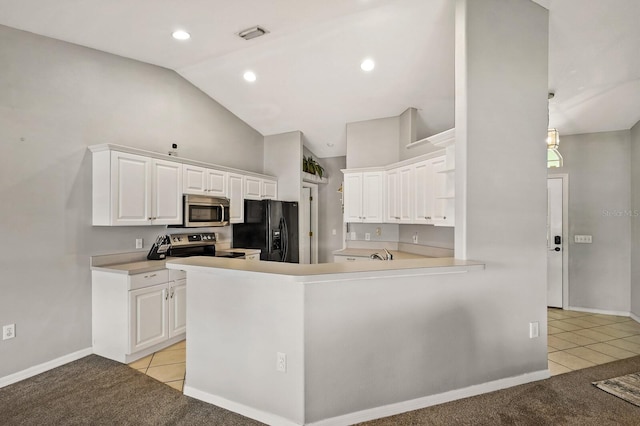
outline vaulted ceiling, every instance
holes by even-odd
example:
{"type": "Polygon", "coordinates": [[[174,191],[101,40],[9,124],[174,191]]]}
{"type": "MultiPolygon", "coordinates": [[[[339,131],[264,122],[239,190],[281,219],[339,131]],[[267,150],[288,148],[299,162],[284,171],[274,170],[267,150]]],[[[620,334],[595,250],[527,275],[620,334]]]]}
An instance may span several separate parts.
{"type": "MultiPolygon", "coordinates": [[[[319,157],[344,155],[346,148],[345,123],[398,115],[410,106],[418,109],[420,138],[454,127],[454,0],[191,0],[187,1],[167,0],[0,0],[0,24],[173,69],[264,135],[300,130],[305,134],[305,144],[319,157]],[[238,38],[237,32],[259,24],[269,31],[267,35],[248,41],[238,38]],[[170,37],[176,28],[190,32],[191,40],[177,41],[170,37]],[[361,60],[372,57],[377,66],[368,74],[360,69],[361,60]],[[257,80],[250,84],[241,77],[247,69],[256,73],[257,80]]],[[[627,129],[640,120],[640,15],[640,0],[533,0],[550,10],[549,89],[557,94],[550,102],[550,126],[558,128],[561,135],[627,129]]]]}

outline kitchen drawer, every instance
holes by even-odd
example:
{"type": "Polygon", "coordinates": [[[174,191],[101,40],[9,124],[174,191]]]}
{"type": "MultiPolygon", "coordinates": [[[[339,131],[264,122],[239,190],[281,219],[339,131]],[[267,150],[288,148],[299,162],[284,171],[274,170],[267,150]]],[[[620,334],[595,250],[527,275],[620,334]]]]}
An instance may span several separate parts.
{"type": "Polygon", "coordinates": [[[343,262],[364,261],[370,261],[371,259],[370,257],[358,256],[335,255],[334,255],[334,262],[343,262]]]}
{"type": "Polygon", "coordinates": [[[176,270],[171,269],[173,270],[169,270],[169,275],[170,281],[175,281],[186,278],[186,271],[176,270]]]}
{"type": "Polygon", "coordinates": [[[129,290],[133,290],[150,286],[160,284],[167,283],[169,280],[169,269],[164,269],[162,270],[155,271],[142,274],[131,275],[129,278],[129,290]]]}

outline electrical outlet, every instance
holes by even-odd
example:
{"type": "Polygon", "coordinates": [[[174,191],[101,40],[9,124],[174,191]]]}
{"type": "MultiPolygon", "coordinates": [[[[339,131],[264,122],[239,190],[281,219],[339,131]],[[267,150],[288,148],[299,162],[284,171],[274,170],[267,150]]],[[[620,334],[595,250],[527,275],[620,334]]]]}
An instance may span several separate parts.
{"type": "Polygon", "coordinates": [[[140,249],[143,248],[143,239],[141,238],[137,238],[135,241],[135,245],[136,249],[140,249]]]}
{"type": "Polygon", "coordinates": [[[381,236],[381,229],[382,228],[378,227],[376,229],[376,236],[381,236]]]}
{"type": "Polygon", "coordinates": [[[371,234],[369,233],[365,233],[365,240],[368,241],[371,239],[371,234]]]}
{"type": "Polygon", "coordinates": [[[282,372],[286,372],[286,355],[285,353],[277,352],[277,356],[276,371],[282,372]]]}
{"type": "Polygon", "coordinates": [[[414,244],[418,244],[418,235],[416,232],[413,236],[413,242],[414,244]]]}
{"type": "Polygon", "coordinates": [[[530,322],[529,327],[529,337],[531,338],[535,338],[539,337],[539,322],[530,322]]]}
{"type": "Polygon", "coordinates": [[[336,229],[332,229],[332,235],[336,235],[337,233],[336,229]]]}
{"type": "Polygon", "coordinates": [[[352,240],[356,240],[356,232],[351,232],[350,235],[350,239],[352,240]]]}
{"type": "Polygon", "coordinates": [[[3,326],[3,329],[2,340],[6,340],[11,339],[15,337],[15,324],[11,324],[3,326]]]}

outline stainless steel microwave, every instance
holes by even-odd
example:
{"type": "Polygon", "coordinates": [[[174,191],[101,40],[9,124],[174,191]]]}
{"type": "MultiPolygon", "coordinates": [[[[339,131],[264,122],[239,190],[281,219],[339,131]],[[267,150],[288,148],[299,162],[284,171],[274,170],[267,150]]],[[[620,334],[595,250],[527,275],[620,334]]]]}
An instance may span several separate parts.
{"type": "Polygon", "coordinates": [[[216,197],[197,195],[184,195],[183,227],[216,227],[229,225],[229,211],[230,203],[228,198],[216,197]]]}

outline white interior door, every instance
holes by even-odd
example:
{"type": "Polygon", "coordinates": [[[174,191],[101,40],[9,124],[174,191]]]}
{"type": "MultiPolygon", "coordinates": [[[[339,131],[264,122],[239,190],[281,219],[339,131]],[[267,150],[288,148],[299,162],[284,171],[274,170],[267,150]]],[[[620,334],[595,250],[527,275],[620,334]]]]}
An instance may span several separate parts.
{"type": "Polygon", "coordinates": [[[548,259],[547,266],[547,303],[549,307],[563,308],[563,254],[565,241],[563,241],[563,178],[548,178],[548,208],[547,231],[547,255],[548,259]]]}

